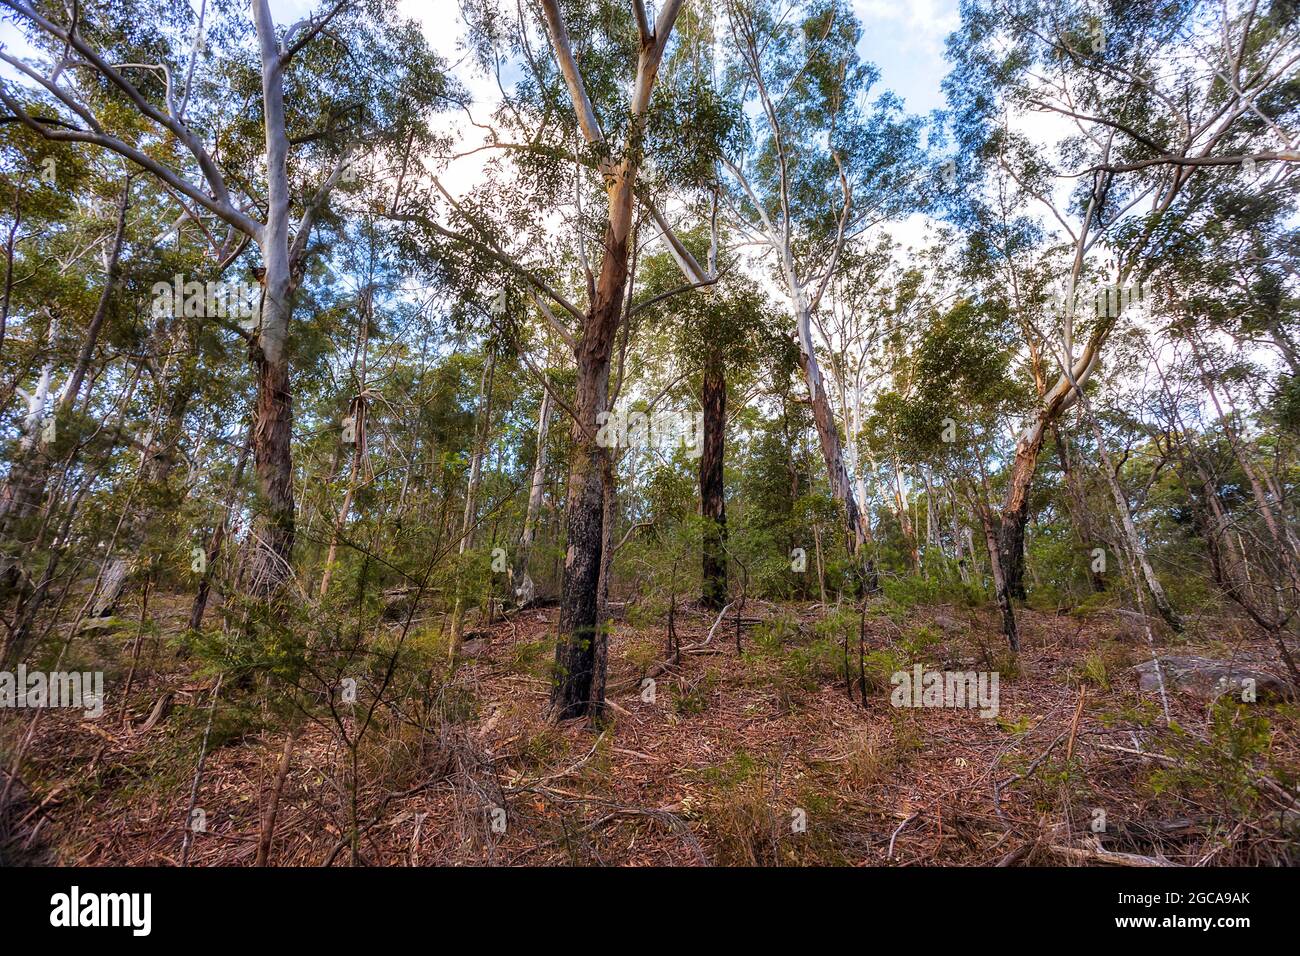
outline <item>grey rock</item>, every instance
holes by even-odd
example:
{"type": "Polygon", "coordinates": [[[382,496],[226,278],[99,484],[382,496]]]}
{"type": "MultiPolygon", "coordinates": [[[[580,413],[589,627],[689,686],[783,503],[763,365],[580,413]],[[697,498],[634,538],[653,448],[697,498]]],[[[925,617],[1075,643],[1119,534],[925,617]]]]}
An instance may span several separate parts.
{"type": "MultiPolygon", "coordinates": [[[[1207,701],[1212,701],[1227,693],[1246,702],[1287,699],[1294,695],[1294,688],[1273,674],[1241,663],[1190,656],[1167,655],[1158,659],[1167,691],[1179,691],[1207,701]]],[[[1144,691],[1158,691],[1159,685],[1155,661],[1147,661],[1133,668],[1139,673],[1139,688],[1144,691]]]]}
{"type": "Polygon", "coordinates": [[[382,618],[388,622],[403,621],[411,614],[415,607],[418,590],[414,588],[395,588],[384,591],[382,618]]]}
{"type": "Polygon", "coordinates": [[[934,624],[946,635],[960,635],[966,631],[966,627],[962,623],[951,616],[943,614],[938,614],[934,616],[934,624]]]}

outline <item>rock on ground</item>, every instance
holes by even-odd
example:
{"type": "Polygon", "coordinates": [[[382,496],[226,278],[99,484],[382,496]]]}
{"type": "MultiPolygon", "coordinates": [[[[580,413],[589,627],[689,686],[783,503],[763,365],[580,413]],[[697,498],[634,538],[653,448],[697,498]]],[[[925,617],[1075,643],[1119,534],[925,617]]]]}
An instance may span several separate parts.
{"type": "MultiPolygon", "coordinates": [[[[1158,658],[1167,691],[1180,691],[1211,702],[1225,694],[1240,696],[1246,701],[1291,698],[1295,690],[1286,682],[1271,673],[1239,663],[1192,656],[1169,655],[1158,658]]],[[[1159,678],[1156,672],[1156,661],[1152,660],[1136,666],[1141,691],[1155,691],[1159,690],[1159,678]]]]}

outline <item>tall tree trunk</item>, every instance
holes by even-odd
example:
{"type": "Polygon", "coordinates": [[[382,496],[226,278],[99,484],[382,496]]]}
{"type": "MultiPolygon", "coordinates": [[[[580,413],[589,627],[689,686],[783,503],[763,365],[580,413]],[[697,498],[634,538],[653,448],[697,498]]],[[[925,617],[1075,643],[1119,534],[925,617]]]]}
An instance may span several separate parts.
{"type": "Polygon", "coordinates": [[[990,565],[994,587],[996,601],[1003,623],[1003,631],[1012,653],[1018,653],[1019,649],[1018,633],[1010,591],[1003,567],[998,555],[999,542],[997,533],[990,512],[982,504],[978,509],[982,528],[990,555],[990,565]]]}
{"type": "MultiPolygon", "coordinates": [[[[603,535],[596,615],[597,625],[594,638],[590,699],[604,705],[608,657],[608,634],[610,622],[607,612],[613,561],[617,548],[614,542],[618,511],[618,492],[616,478],[616,462],[612,453],[607,453],[604,464],[605,472],[602,518],[603,535]]],[[[598,720],[604,715],[600,707],[592,710],[593,718],[598,720]]]]}
{"type": "Polygon", "coordinates": [[[862,590],[873,592],[878,588],[877,572],[868,548],[870,534],[865,515],[859,508],[844,461],[843,449],[811,337],[811,316],[791,264],[787,269],[787,281],[796,315],[800,364],[809,393],[814,422],[827,470],[832,496],[841,507],[845,524],[847,550],[858,560],[860,569],[859,585],[862,590]]]}
{"type": "Polygon", "coordinates": [[[292,411],[288,360],[282,356],[276,359],[259,355],[256,368],[258,385],[254,413],[253,446],[254,468],[257,483],[259,512],[249,579],[251,595],[268,599],[276,595],[292,573],[291,557],[295,534],[295,510],[291,453],[292,411]]]}
{"type": "MultiPolygon", "coordinates": [[[[35,511],[39,503],[43,481],[40,476],[45,466],[41,461],[42,431],[50,401],[51,364],[47,363],[43,368],[33,392],[20,391],[28,405],[28,413],[22,424],[22,433],[12,459],[9,472],[0,491],[0,541],[10,546],[18,523],[35,511]]],[[[17,555],[5,554],[6,579],[16,566],[17,555]]],[[[50,338],[54,338],[54,325],[51,319],[50,338]]]]}
{"type": "MultiPolygon", "coordinates": [[[[845,453],[845,469],[853,477],[854,503],[860,517],[860,527],[864,552],[873,546],[870,518],[867,508],[868,494],[867,483],[856,438],[861,429],[861,416],[860,393],[856,391],[851,402],[846,384],[847,370],[838,373],[832,366],[832,373],[839,392],[846,438],[845,453]]],[[[865,558],[864,576],[867,589],[873,592],[877,589],[878,583],[872,559],[869,555],[865,558]]]]}
{"type": "Polygon", "coordinates": [[[291,560],[295,536],[295,509],[291,442],[293,418],[288,342],[295,284],[290,254],[290,192],[287,169],[289,146],[283,96],[283,65],[279,43],[268,5],[260,0],[253,5],[261,62],[268,197],[266,221],[257,240],[264,266],[259,335],[252,351],[257,384],[253,433],[253,454],[259,501],[259,516],[249,577],[251,596],[264,599],[274,598],[292,574],[291,560]]]}
{"type": "Polygon", "coordinates": [[[544,495],[549,429],[552,407],[552,400],[549,387],[544,387],[540,405],[535,455],[526,514],[516,552],[512,575],[515,599],[521,607],[531,604],[536,598],[536,589],[528,570],[529,560],[536,537],[538,520],[544,495]]]}
{"type": "Polygon", "coordinates": [[[996,534],[996,548],[992,556],[1000,562],[1007,593],[1011,599],[1023,600],[1027,597],[1023,582],[1024,572],[1024,545],[1030,498],[1030,492],[1037,460],[1043,439],[1040,431],[1036,440],[1029,442],[1021,441],[1017,446],[1007,493],[996,534]]]}
{"type": "MultiPolygon", "coordinates": [[[[558,720],[588,715],[600,721],[604,710],[604,654],[598,626],[607,480],[609,475],[608,452],[597,443],[597,415],[607,408],[612,350],[623,312],[636,177],[643,147],[643,124],[666,47],[683,0],[665,0],[651,32],[644,21],[639,24],[640,42],[630,104],[630,120],[619,163],[608,159],[600,162],[608,201],[601,264],[575,350],[577,365],[570,478],[566,506],[568,529],[551,706],[558,720]]],[[[587,142],[607,156],[610,151],[585,88],[557,0],[542,0],[541,5],[553,49],[566,83],[579,125],[587,142]]]]}
{"type": "Polygon", "coordinates": [[[1047,429],[1078,400],[1079,393],[1097,367],[1101,348],[1113,323],[1113,320],[1095,330],[1083,352],[1044,395],[1036,416],[1019,438],[1003,503],[998,531],[998,552],[1009,596],[1022,601],[1026,597],[1023,583],[1025,530],[1029,511],[1031,487],[1047,429]]]}
{"type": "Polygon", "coordinates": [[[605,476],[609,451],[596,443],[598,413],[605,410],[614,337],[621,317],[627,272],[632,193],[630,171],[622,167],[622,182],[611,189],[609,221],[604,238],[605,252],[593,303],[584,325],[584,333],[576,348],[577,375],[571,470],[566,505],[568,524],[552,704],[557,719],[569,719],[587,715],[597,718],[603,716],[604,700],[595,698],[593,684],[597,661],[599,588],[604,540],[605,476]]]}
{"type": "Polygon", "coordinates": [[[699,481],[703,521],[702,574],[702,606],[719,611],[725,604],[728,590],[726,550],[727,533],[725,503],[724,470],[726,413],[726,381],[721,356],[711,352],[703,373],[701,391],[701,402],[703,410],[703,438],[699,469],[699,481]]]}

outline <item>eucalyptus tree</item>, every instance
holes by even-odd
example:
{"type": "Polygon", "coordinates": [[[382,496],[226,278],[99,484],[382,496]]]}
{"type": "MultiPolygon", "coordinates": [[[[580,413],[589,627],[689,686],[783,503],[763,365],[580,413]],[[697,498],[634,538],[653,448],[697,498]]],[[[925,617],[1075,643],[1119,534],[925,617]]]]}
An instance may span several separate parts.
{"type": "Polygon", "coordinates": [[[872,469],[863,448],[863,429],[872,389],[882,372],[878,367],[885,335],[898,324],[898,307],[905,296],[890,296],[898,287],[892,238],[884,237],[874,243],[866,240],[847,244],[842,254],[842,266],[827,292],[828,308],[812,316],[821,339],[825,371],[833,383],[845,438],[846,470],[855,483],[855,501],[863,513],[864,546],[874,547],[874,533],[871,525],[872,495],[867,478],[872,469]]]}
{"type": "Polygon", "coordinates": [[[1300,542],[1294,530],[1296,517],[1283,474],[1289,434],[1282,411],[1297,387],[1296,340],[1300,320],[1294,286],[1297,229],[1294,225],[1300,178],[1278,163],[1270,173],[1262,169],[1223,169],[1198,179],[1191,191],[1200,200],[1179,227],[1178,241],[1156,263],[1153,279],[1165,294],[1170,339],[1188,356],[1199,385],[1224,434],[1277,557],[1283,577],[1293,588],[1300,587],[1300,542]],[[1259,460],[1261,445],[1271,441],[1276,446],[1265,462],[1259,460]]]}
{"type": "Polygon", "coordinates": [[[551,396],[572,421],[572,447],[566,505],[567,535],[552,702],[560,719],[603,714],[606,639],[599,622],[602,570],[607,564],[611,471],[608,450],[598,443],[597,414],[608,410],[612,357],[628,318],[640,306],[629,292],[635,274],[629,265],[641,223],[650,223],[670,246],[685,279],[673,295],[710,285],[715,279],[678,238],[653,189],[657,178],[672,176],[673,183],[704,189],[717,134],[713,101],[681,72],[681,82],[660,82],[684,0],[665,0],[652,21],[643,0],[597,6],[542,0],[535,8],[484,1],[466,5],[471,47],[483,68],[501,84],[503,99],[487,127],[486,141],[471,152],[493,152],[509,162],[510,182],[503,174],[468,197],[457,197],[435,177],[431,199],[448,208],[451,226],[414,201],[392,211],[394,218],[410,221],[434,238],[454,240],[451,254],[494,265],[502,280],[523,285],[523,297],[541,311],[575,355],[576,383],[572,397],[551,396]],[[580,268],[571,283],[540,259],[538,251],[556,246],[556,233],[580,268]],[[508,90],[502,80],[503,64],[516,64],[522,77],[508,90]]]}
{"type": "MultiPolygon", "coordinates": [[[[869,516],[871,498],[867,476],[881,477],[892,490],[893,509],[914,571],[920,569],[920,541],[909,515],[902,460],[896,436],[888,431],[867,442],[864,428],[873,394],[888,387],[905,394],[910,386],[912,353],[925,327],[925,316],[959,297],[951,261],[943,254],[952,237],[944,236],[921,250],[901,250],[890,236],[883,236],[877,241],[852,243],[842,252],[842,270],[827,292],[827,308],[812,317],[819,336],[825,372],[834,387],[833,404],[839,408],[846,441],[848,473],[856,478],[858,500],[869,516]]],[[[921,472],[921,462],[908,462],[921,472]]]]}
{"type": "MultiPolygon", "coordinates": [[[[57,421],[61,418],[65,421],[80,398],[121,278],[120,260],[126,243],[128,214],[132,186],[129,177],[123,177],[115,209],[107,218],[109,233],[102,247],[99,265],[103,272],[92,313],[85,327],[77,330],[80,339],[63,385],[52,391],[53,354],[48,356],[32,392],[18,389],[28,404],[21,435],[0,495],[0,539],[10,539],[15,523],[24,519],[39,507],[53,459],[51,449],[58,431],[57,421]]],[[[61,309],[59,305],[46,303],[49,323],[47,334],[51,341],[57,335],[61,309]]]]}
{"type": "MultiPolygon", "coordinates": [[[[113,497],[122,510],[120,523],[114,524],[90,615],[110,615],[136,572],[157,573],[160,555],[179,550],[191,515],[186,508],[207,467],[224,452],[226,426],[233,425],[242,443],[246,379],[241,362],[236,361],[239,338],[229,335],[220,322],[207,320],[192,301],[189,308],[177,307],[175,277],[202,272],[210,248],[202,235],[179,228],[173,197],[151,176],[135,175],[130,257],[114,303],[115,323],[106,338],[114,347],[141,360],[140,408],[131,421],[129,471],[114,473],[113,497]],[[170,297],[156,295],[163,284],[173,289],[170,297]]],[[[194,563],[189,554],[182,556],[182,566],[194,563]]]]}
{"type": "Polygon", "coordinates": [[[4,306],[6,377],[3,402],[7,407],[16,393],[22,401],[17,419],[5,424],[13,439],[0,492],[0,594],[16,598],[0,657],[12,664],[23,653],[32,621],[55,582],[65,555],[84,556],[84,548],[69,548],[71,523],[93,480],[111,465],[111,458],[126,434],[125,409],[139,376],[139,364],[127,359],[116,369],[103,343],[120,337],[116,322],[131,312],[121,293],[139,233],[137,216],[128,214],[138,185],[122,174],[121,163],[77,163],[63,149],[36,149],[31,132],[12,125],[5,130],[6,178],[13,189],[4,306]],[[115,390],[114,401],[95,406],[93,384],[102,378],[104,398],[115,390]]]}
{"type": "MultiPolygon", "coordinates": [[[[167,481],[187,441],[192,455],[205,429],[201,423],[187,435],[183,420],[191,397],[206,374],[197,368],[200,353],[219,371],[225,358],[211,336],[192,335],[195,319],[159,314],[150,299],[150,287],[160,276],[188,270],[190,250],[171,226],[177,214],[174,202],[157,181],[138,172],[114,154],[46,140],[10,116],[2,131],[6,195],[11,196],[4,310],[4,405],[16,392],[23,397],[24,413],[12,424],[15,437],[0,497],[6,585],[19,584],[24,618],[41,607],[30,585],[46,578],[66,551],[73,557],[60,573],[74,579],[94,575],[94,562],[102,555],[104,584],[94,612],[110,605],[131,564],[149,565],[154,554],[173,543],[187,482],[167,481]],[[146,542],[146,530],[152,524],[160,534],[146,542]],[[69,531],[52,537],[50,531],[67,523],[69,531]]],[[[39,112],[41,104],[25,98],[24,105],[39,112]]]]}
{"type": "Polygon", "coordinates": [[[920,177],[919,119],[905,115],[899,100],[889,92],[870,97],[879,73],[857,55],[862,29],[848,4],[837,0],[727,0],[728,27],[726,89],[752,117],[742,149],[724,157],[726,210],[733,230],[764,252],[792,310],[801,365],[833,497],[842,508],[848,549],[862,563],[866,583],[873,584],[874,570],[864,548],[870,539],[869,521],[855,493],[813,338],[814,318],[841,267],[845,246],[877,224],[918,207],[920,177]]]}
{"type": "MultiPolygon", "coordinates": [[[[1032,382],[1036,404],[1041,405],[1052,380],[1052,352],[1041,323],[1044,302],[1050,297],[1054,271],[1059,268],[1060,248],[1047,245],[1044,225],[1026,212],[1023,195],[1004,158],[1007,150],[1024,144],[1002,143],[988,173],[985,201],[974,205],[976,227],[969,235],[964,251],[964,269],[969,278],[981,285],[984,295],[1005,302],[1008,318],[1020,331],[1022,342],[1022,377],[1032,382]]],[[[1050,431],[1065,480],[1069,514],[1080,548],[1092,550],[1099,540],[1098,523],[1093,521],[1084,492],[1084,480],[1067,432],[1059,420],[1051,422],[1050,431]]],[[[1023,600],[1023,567],[1012,553],[1010,575],[1015,595],[1023,600]]],[[[1105,590],[1105,576],[1094,571],[1091,579],[1095,591],[1105,590]]],[[[1029,404],[1019,410],[1020,417],[1032,414],[1037,405],[1029,404]]]]}
{"type": "Polygon", "coordinates": [[[1182,331],[1189,339],[1164,350],[1161,363],[1152,363],[1159,377],[1160,427],[1153,439],[1173,465],[1182,489],[1176,498],[1180,511],[1190,511],[1194,528],[1207,556],[1211,580],[1273,641],[1292,678],[1300,681],[1300,670],[1287,642],[1296,614],[1300,613],[1294,507],[1288,501],[1296,459],[1295,445],[1267,414],[1242,413],[1230,396],[1249,390],[1251,382],[1264,376],[1247,356],[1202,343],[1193,345],[1190,337],[1197,334],[1183,318],[1182,331]]]}
{"type": "Polygon", "coordinates": [[[1214,581],[1276,642],[1289,667],[1295,667],[1279,637],[1296,608],[1293,598],[1300,586],[1300,547],[1288,473],[1294,455],[1294,436],[1284,413],[1296,382],[1297,301],[1294,294],[1295,218],[1300,178],[1289,164],[1251,164],[1209,170],[1188,186],[1188,214],[1177,223],[1166,252],[1153,262],[1152,279],[1161,294],[1162,318],[1169,320],[1163,351],[1170,369],[1162,375],[1167,420],[1172,433],[1166,452],[1177,458],[1210,558],[1214,581]],[[1189,390],[1199,398],[1199,407],[1189,407],[1175,396],[1189,390]],[[1249,537],[1258,543],[1248,556],[1244,543],[1249,537]]]}
{"type": "Polygon", "coordinates": [[[970,225],[987,211],[988,191],[978,189],[981,168],[1000,168],[1016,183],[1018,211],[1032,204],[1064,246],[1054,295],[1022,301],[1052,384],[1046,388],[1018,438],[1000,514],[999,551],[1012,595],[1023,596],[1023,553],[1032,482],[1045,437],[1096,371],[1107,341],[1156,259],[1177,234],[1176,222],[1188,214],[1187,184],[1214,167],[1295,163],[1296,98],[1288,96],[1300,35],[1289,5],[1142,2],[1101,7],[1083,2],[1049,3],[1038,0],[974,0],[962,6],[962,26],[948,45],[955,69],[945,83],[960,149],[953,166],[970,225]],[[1036,140],[1025,119],[1038,113],[1052,118],[1046,129],[1061,132],[1054,153],[1036,140]]]}
{"type": "MultiPolygon", "coordinates": [[[[618,104],[627,111],[624,121],[613,120],[624,136],[617,147],[609,141],[588,93],[580,66],[574,57],[565,20],[556,0],[542,0],[552,50],[560,68],[585,145],[594,153],[606,189],[607,211],[596,279],[578,340],[573,454],[567,504],[568,534],[553,701],[558,717],[602,716],[604,703],[605,636],[599,632],[597,616],[599,583],[604,545],[605,453],[596,444],[596,415],[604,409],[613,344],[622,316],[638,173],[643,157],[645,126],[658,70],[681,7],[681,0],[666,0],[652,28],[641,0],[632,0],[635,23],[635,54],[629,49],[626,29],[610,38],[623,51],[622,62],[635,63],[630,99],[623,105],[621,96],[604,101],[605,116],[617,116],[618,104]]],[[[708,277],[687,252],[690,283],[704,284],[708,277]]]]}
{"type": "Polygon", "coordinates": [[[183,225],[205,235],[217,275],[252,242],[260,253],[256,322],[251,329],[230,321],[229,329],[247,340],[257,379],[253,452],[262,518],[250,580],[255,594],[274,595],[290,575],[295,521],[292,460],[291,324],[296,290],[304,275],[316,226],[331,215],[330,198],[350,173],[358,149],[381,156],[425,139],[423,112],[440,99],[447,85],[418,31],[379,1],[341,0],[286,28],[276,27],[267,0],[252,0],[251,19],[226,4],[202,5],[197,15],[190,4],[83,3],[67,9],[63,5],[6,0],[4,4],[43,56],[31,62],[4,50],[0,57],[23,83],[39,87],[48,116],[29,110],[15,82],[0,84],[0,99],[19,121],[48,139],[91,146],[115,153],[162,182],[180,210],[183,225]]]}
{"type": "Polygon", "coordinates": [[[1019,648],[1018,633],[1011,597],[997,557],[996,525],[988,503],[991,490],[990,463],[1002,453],[1002,423],[1023,399],[1010,370],[1014,349],[1014,327],[1006,321],[1005,302],[962,297],[952,305],[940,300],[923,309],[889,383],[876,397],[865,428],[907,463],[925,462],[943,472],[952,486],[959,487],[981,527],[990,554],[993,591],[1002,619],[1004,633],[1013,652],[1019,648]],[[954,407],[962,409],[960,422],[953,415],[954,407]]]}
{"type": "MultiPolygon", "coordinates": [[[[701,539],[701,605],[719,611],[728,601],[728,574],[725,470],[728,422],[736,412],[728,413],[728,394],[742,392],[754,375],[761,331],[781,321],[754,280],[739,269],[735,254],[720,253],[717,257],[718,281],[706,295],[672,297],[652,312],[658,328],[667,330],[676,365],[698,398],[701,417],[698,452],[698,484],[703,525],[701,539]]],[[[669,256],[660,254],[645,264],[644,294],[652,300],[657,290],[674,288],[678,281],[669,256]]],[[[683,238],[701,257],[707,240],[699,230],[683,238]]]]}

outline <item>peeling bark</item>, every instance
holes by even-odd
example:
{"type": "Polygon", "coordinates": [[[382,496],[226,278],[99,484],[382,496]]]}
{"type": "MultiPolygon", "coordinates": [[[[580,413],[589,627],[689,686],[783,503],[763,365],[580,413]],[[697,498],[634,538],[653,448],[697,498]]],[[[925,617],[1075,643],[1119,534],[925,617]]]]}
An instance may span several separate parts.
{"type": "Polygon", "coordinates": [[[850,554],[859,560],[861,572],[860,584],[867,591],[875,591],[878,585],[874,562],[867,551],[870,535],[864,513],[860,510],[844,461],[843,448],[811,340],[809,312],[796,301],[800,350],[800,363],[809,392],[814,422],[827,471],[832,496],[840,505],[844,522],[846,545],[850,554]]]}

